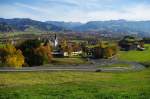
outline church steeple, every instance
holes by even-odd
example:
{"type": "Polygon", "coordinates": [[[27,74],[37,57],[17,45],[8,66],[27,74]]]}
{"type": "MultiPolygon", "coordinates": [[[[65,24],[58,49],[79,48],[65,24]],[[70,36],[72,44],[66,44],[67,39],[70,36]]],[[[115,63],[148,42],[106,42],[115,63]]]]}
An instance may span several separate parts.
{"type": "Polygon", "coordinates": [[[56,34],[55,35],[54,45],[56,48],[58,44],[58,40],[56,34]]]}

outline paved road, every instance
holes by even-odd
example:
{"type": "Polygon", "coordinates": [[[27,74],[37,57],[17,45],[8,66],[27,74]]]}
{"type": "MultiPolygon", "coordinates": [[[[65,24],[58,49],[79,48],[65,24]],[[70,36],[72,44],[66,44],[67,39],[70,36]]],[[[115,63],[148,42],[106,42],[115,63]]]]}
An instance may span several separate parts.
{"type": "Polygon", "coordinates": [[[106,59],[103,59],[99,60],[89,60],[93,63],[89,64],[75,65],[59,65],[43,66],[27,67],[22,67],[24,68],[17,69],[6,67],[0,68],[0,72],[11,72],[9,71],[13,72],[20,71],[20,72],[27,71],[89,71],[104,72],[120,72],[132,70],[134,71],[141,70],[145,68],[144,66],[136,62],[129,62],[114,60],[108,59],[110,60],[106,59]],[[106,68],[100,66],[112,65],[110,64],[114,64],[117,63],[123,63],[131,65],[131,67],[118,67],[106,68]]]}

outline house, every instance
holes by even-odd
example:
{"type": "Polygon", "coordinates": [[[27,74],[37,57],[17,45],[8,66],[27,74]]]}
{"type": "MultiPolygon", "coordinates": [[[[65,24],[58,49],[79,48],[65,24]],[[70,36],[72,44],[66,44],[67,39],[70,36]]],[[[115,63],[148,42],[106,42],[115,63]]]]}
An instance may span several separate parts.
{"type": "Polygon", "coordinates": [[[120,49],[125,51],[132,50],[144,50],[144,43],[141,38],[137,38],[132,36],[126,36],[121,40],[119,42],[120,49]]]}
{"type": "Polygon", "coordinates": [[[82,55],[82,50],[78,51],[71,52],[71,56],[77,56],[82,55]]]}

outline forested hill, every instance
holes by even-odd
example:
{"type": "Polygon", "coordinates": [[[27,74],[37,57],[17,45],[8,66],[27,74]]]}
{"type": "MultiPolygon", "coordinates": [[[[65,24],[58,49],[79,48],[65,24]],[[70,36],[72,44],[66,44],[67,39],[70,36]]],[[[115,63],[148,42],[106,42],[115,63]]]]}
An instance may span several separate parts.
{"type": "Polygon", "coordinates": [[[96,32],[101,33],[104,31],[106,31],[117,35],[122,33],[129,34],[137,34],[143,36],[150,36],[150,21],[135,21],[119,20],[101,21],[92,21],[82,24],[84,23],[76,22],[72,22],[54,21],[48,21],[44,22],[33,20],[26,18],[20,18],[8,19],[0,18],[0,32],[17,31],[25,31],[29,29],[39,30],[44,31],[56,31],[58,32],[67,30],[77,32],[96,32]]]}
{"type": "Polygon", "coordinates": [[[10,19],[6,19],[0,18],[0,31],[2,32],[13,31],[11,30],[18,31],[24,31],[31,28],[34,29],[32,28],[37,29],[43,31],[59,31],[63,30],[63,28],[55,26],[55,25],[49,23],[38,21],[33,20],[25,18],[20,18],[10,19]]]}
{"type": "Polygon", "coordinates": [[[75,27],[74,30],[83,31],[105,31],[103,30],[107,31],[111,31],[113,33],[129,33],[127,34],[136,33],[142,35],[146,35],[144,36],[149,35],[150,37],[150,21],[134,21],[118,20],[111,20],[109,21],[92,21],[82,25],[78,27],[75,27]]]}

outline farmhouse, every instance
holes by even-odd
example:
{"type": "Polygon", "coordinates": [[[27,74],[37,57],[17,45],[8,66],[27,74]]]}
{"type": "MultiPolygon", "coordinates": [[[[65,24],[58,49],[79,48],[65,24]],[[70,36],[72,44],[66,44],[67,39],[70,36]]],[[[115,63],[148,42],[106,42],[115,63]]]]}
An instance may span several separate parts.
{"type": "Polygon", "coordinates": [[[119,45],[121,50],[126,50],[124,51],[133,50],[144,50],[145,48],[144,47],[144,43],[142,39],[130,36],[126,36],[121,40],[119,41],[119,45]]]}

